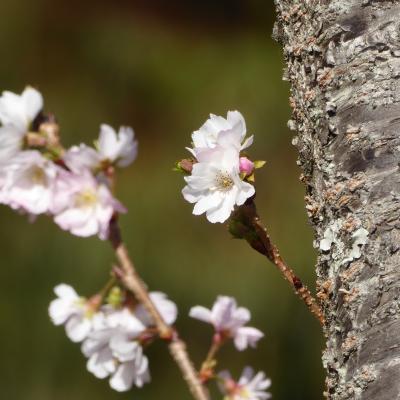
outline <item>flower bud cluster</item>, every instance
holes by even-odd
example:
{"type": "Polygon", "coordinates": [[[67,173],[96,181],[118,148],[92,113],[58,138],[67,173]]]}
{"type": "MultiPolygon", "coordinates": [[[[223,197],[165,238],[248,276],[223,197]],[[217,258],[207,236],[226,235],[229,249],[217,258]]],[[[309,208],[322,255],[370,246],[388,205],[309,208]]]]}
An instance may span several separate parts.
{"type": "Polygon", "coordinates": [[[59,226],[75,235],[85,237],[97,234],[101,239],[107,239],[109,223],[114,213],[126,211],[124,207],[111,194],[112,177],[114,167],[126,167],[135,160],[137,153],[137,145],[132,128],[121,127],[117,134],[109,125],[101,125],[99,138],[95,149],[82,144],[65,151],[60,144],[57,125],[52,118],[43,114],[43,97],[36,89],[29,87],[20,95],[5,91],[0,98],[0,187],[0,203],[31,216],[43,214],[51,215],[59,226]]]}
{"type": "MultiPolygon", "coordinates": [[[[149,364],[148,360],[144,353],[144,347],[148,345],[155,339],[157,335],[150,317],[145,309],[117,287],[110,290],[107,301],[103,304],[103,296],[96,295],[88,299],[79,296],[71,286],[64,284],[60,284],[54,290],[57,297],[49,306],[49,312],[51,319],[55,325],[65,325],[67,335],[72,341],[81,343],[81,351],[87,359],[87,370],[100,379],[109,378],[110,385],[114,390],[122,392],[129,390],[132,386],[141,387],[150,381],[149,364]]],[[[166,323],[170,325],[174,323],[177,317],[177,306],[161,292],[151,292],[150,297],[166,323]]]]}
{"type": "Polygon", "coordinates": [[[237,111],[228,111],[226,119],[222,117],[211,114],[210,117],[200,129],[192,133],[192,142],[193,148],[188,148],[194,158],[190,164],[186,159],[177,164],[179,169],[190,174],[184,178],[187,184],[182,191],[184,198],[189,202],[195,204],[192,214],[199,215],[205,213],[208,220],[213,223],[223,223],[229,218],[235,206],[239,206],[255,194],[254,181],[254,170],[259,164],[254,163],[244,155],[243,151],[253,143],[253,136],[246,137],[246,126],[245,121],[241,113],[237,111]]]}

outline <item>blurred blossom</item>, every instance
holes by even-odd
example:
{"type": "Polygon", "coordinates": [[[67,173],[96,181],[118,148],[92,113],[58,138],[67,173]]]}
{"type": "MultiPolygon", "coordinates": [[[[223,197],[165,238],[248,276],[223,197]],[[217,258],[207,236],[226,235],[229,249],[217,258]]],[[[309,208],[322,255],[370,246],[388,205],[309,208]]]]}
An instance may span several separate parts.
{"type": "Polygon", "coordinates": [[[26,133],[31,124],[43,107],[43,99],[41,94],[36,90],[30,87],[27,87],[20,96],[16,94],[5,90],[0,98],[0,120],[4,127],[10,125],[16,128],[19,132],[26,133]]]}
{"type": "Polygon", "coordinates": [[[263,400],[271,398],[271,394],[265,391],[271,386],[271,380],[267,378],[263,372],[258,372],[255,376],[252,368],[246,367],[243,371],[241,376],[238,382],[234,381],[228,371],[223,371],[218,374],[221,381],[219,386],[222,393],[226,395],[225,400],[263,400]]]}
{"type": "Polygon", "coordinates": [[[63,156],[63,160],[68,169],[75,173],[79,173],[85,170],[94,170],[99,167],[101,160],[99,155],[97,151],[93,148],[86,145],[82,143],[78,146],[73,146],[65,152],[63,156]]]}
{"type": "Polygon", "coordinates": [[[92,330],[82,345],[82,352],[88,358],[87,367],[88,371],[92,373],[98,378],[102,379],[111,376],[110,383],[111,387],[119,391],[125,391],[130,389],[133,384],[140,387],[149,380],[148,365],[147,359],[143,354],[142,348],[137,340],[140,334],[144,332],[146,328],[136,316],[127,308],[115,309],[111,307],[103,307],[102,311],[95,316],[92,330]]]}
{"type": "MultiPolygon", "coordinates": [[[[87,359],[87,370],[100,379],[109,378],[110,386],[117,391],[128,391],[133,385],[141,387],[150,380],[149,365],[147,357],[143,353],[142,343],[151,343],[155,336],[154,325],[147,313],[141,305],[121,306],[113,306],[109,304],[99,305],[102,296],[95,295],[90,301],[78,296],[73,288],[68,285],[62,284],[54,288],[58,298],[52,301],[49,308],[49,314],[54,324],[59,325],[65,324],[68,337],[75,342],[82,342],[81,348],[82,352],[87,359]]],[[[168,324],[172,324],[175,320],[177,315],[177,307],[163,292],[151,292],[150,295],[161,315],[168,324]]]]}
{"type": "Polygon", "coordinates": [[[210,324],[214,326],[216,332],[223,338],[232,338],[236,348],[240,351],[245,350],[248,346],[255,347],[257,342],[265,335],[261,331],[255,328],[243,326],[250,321],[251,315],[249,310],[243,307],[237,307],[236,299],[226,296],[219,296],[213,306],[211,310],[201,306],[196,306],[191,309],[189,313],[190,316],[210,324]]]}
{"type": "Polygon", "coordinates": [[[102,123],[98,144],[98,150],[102,160],[107,160],[115,164],[119,167],[126,167],[134,161],[137,155],[137,149],[138,145],[136,140],[134,138],[134,133],[132,128],[128,127],[120,127],[117,135],[116,131],[110,126],[102,123]]]}
{"type": "Polygon", "coordinates": [[[3,181],[0,198],[1,203],[8,205],[14,209],[20,210],[35,215],[45,213],[49,211],[52,204],[56,179],[60,168],[45,158],[37,151],[22,151],[10,161],[7,165],[3,167],[3,181]]]}
{"type": "Polygon", "coordinates": [[[100,169],[105,163],[114,164],[119,167],[126,167],[132,163],[136,158],[138,145],[135,139],[133,130],[129,127],[121,127],[118,133],[118,135],[110,125],[102,124],[100,131],[99,138],[97,142],[97,150],[84,144],[78,146],[74,146],[67,150],[63,158],[65,163],[69,169],[77,173],[85,169],[89,169],[95,172],[100,169]]]}
{"type": "MultiPolygon", "coordinates": [[[[152,301],[160,313],[163,319],[166,324],[171,325],[176,321],[178,311],[177,310],[177,305],[167,298],[167,295],[161,292],[150,292],[149,294],[152,301]]],[[[151,317],[142,304],[139,304],[136,308],[135,313],[137,317],[147,326],[152,326],[153,322],[151,317]]]]}
{"type": "Polygon", "coordinates": [[[87,237],[96,234],[103,240],[108,239],[109,224],[114,212],[124,212],[125,208],[113,197],[107,186],[96,181],[92,174],[87,170],[79,174],[73,174],[63,170],[60,174],[56,184],[56,189],[54,195],[52,212],[55,215],[54,220],[61,228],[68,231],[77,236],[87,237]]]}
{"type": "Polygon", "coordinates": [[[78,296],[75,290],[70,286],[65,284],[61,284],[55,287],[54,291],[58,298],[51,302],[49,308],[49,314],[52,321],[55,325],[65,325],[66,333],[72,342],[80,342],[86,338],[91,330],[92,326],[92,318],[93,314],[90,306],[86,299],[78,296]]]}
{"type": "Polygon", "coordinates": [[[1,166],[12,160],[20,151],[23,145],[23,139],[25,132],[19,130],[15,126],[11,125],[8,125],[0,127],[0,166],[1,166]]]}

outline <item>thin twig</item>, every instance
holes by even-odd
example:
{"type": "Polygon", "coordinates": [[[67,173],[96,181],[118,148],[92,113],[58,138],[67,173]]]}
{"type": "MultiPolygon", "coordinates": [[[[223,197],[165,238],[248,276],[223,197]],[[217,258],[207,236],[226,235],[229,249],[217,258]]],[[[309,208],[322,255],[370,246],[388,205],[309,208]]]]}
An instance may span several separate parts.
{"type": "Polygon", "coordinates": [[[216,365],[217,361],[216,360],[216,356],[218,352],[226,340],[218,333],[216,333],[213,338],[212,342],[206,357],[201,366],[199,374],[201,380],[204,384],[209,380],[214,377],[214,369],[216,365]]]}
{"type": "Polygon", "coordinates": [[[158,331],[160,337],[169,341],[168,347],[173,358],[179,367],[194,399],[199,400],[209,400],[209,396],[206,390],[200,381],[198,374],[189,358],[185,344],[179,337],[176,330],[166,324],[150,297],[148,292],[146,286],[138,274],[124,244],[121,238],[120,231],[116,217],[110,222],[110,240],[114,248],[116,256],[122,269],[122,273],[121,280],[127,289],[130,290],[143,305],[151,316],[158,331]]]}
{"type": "Polygon", "coordinates": [[[258,218],[254,218],[254,224],[255,228],[264,244],[264,245],[267,250],[267,254],[265,254],[270,261],[281,271],[284,277],[292,286],[295,292],[304,302],[314,316],[318,319],[323,327],[325,323],[325,319],[319,305],[308,289],[294,272],[286,263],[281,256],[277,247],[272,243],[269,235],[266,229],[258,218]]]}
{"type": "Polygon", "coordinates": [[[248,200],[245,204],[237,209],[233,216],[229,227],[232,234],[236,237],[246,239],[249,244],[256,250],[268,258],[278,269],[282,273],[284,277],[291,285],[295,292],[307,306],[310,311],[318,320],[322,326],[326,323],[321,309],[317,301],[306,287],[282,258],[278,249],[272,242],[266,228],[262,223],[257,213],[256,207],[253,198],[248,200]]]}
{"type": "Polygon", "coordinates": [[[203,366],[206,367],[210,365],[215,359],[215,357],[221,346],[221,342],[219,342],[213,341],[211,345],[208,353],[204,362],[203,361],[203,366]]]}

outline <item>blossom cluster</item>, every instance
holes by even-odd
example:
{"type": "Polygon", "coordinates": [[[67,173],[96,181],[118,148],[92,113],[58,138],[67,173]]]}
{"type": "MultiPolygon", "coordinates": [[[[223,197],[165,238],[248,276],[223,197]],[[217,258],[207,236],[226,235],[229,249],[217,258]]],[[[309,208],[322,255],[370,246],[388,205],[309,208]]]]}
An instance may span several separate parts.
{"type": "Polygon", "coordinates": [[[187,159],[177,164],[180,169],[191,174],[185,177],[186,185],[182,191],[184,198],[191,203],[195,203],[193,214],[198,215],[205,213],[208,220],[213,223],[223,223],[229,218],[235,206],[239,206],[255,194],[255,189],[252,183],[254,179],[254,169],[262,166],[264,162],[253,162],[242,153],[253,143],[253,136],[246,137],[246,123],[241,113],[237,111],[228,111],[226,119],[222,117],[211,114],[209,119],[196,131],[192,135],[192,148],[188,148],[194,159],[189,164],[187,159]]]}
{"type": "MultiPolygon", "coordinates": [[[[149,362],[143,351],[143,346],[152,342],[155,338],[155,331],[149,315],[142,305],[134,303],[133,299],[116,287],[111,290],[106,302],[102,305],[102,298],[96,295],[88,299],[79,296],[71,286],[64,284],[59,284],[54,290],[57,297],[49,306],[49,313],[54,325],[65,325],[67,336],[74,342],[81,343],[81,351],[87,359],[87,370],[100,379],[109,378],[110,387],[120,392],[129,390],[133,385],[141,387],[150,381],[149,362]]],[[[161,292],[151,292],[150,297],[166,323],[170,325],[174,323],[177,317],[177,306],[161,292]]]]}
{"type": "Polygon", "coordinates": [[[85,237],[97,234],[102,239],[107,239],[109,223],[114,213],[126,211],[124,207],[112,196],[110,175],[114,167],[126,167],[135,160],[137,153],[137,145],[132,128],[121,127],[118,132],[108,125],[101,125],[99,137],[95,149],[84,144],[64,150],[60,144],[56,124],[50,122],[51,118],[43,114],[43,96],[36,90],[28,86],[21,95],[5,91],[0,98],[0,187],[0,203],[33,217],[42,214],[51,215],[59,226],[75,235],[85,237]]]}
{"type": "MultiPolygon", "coordinates": [[[[256,347],[257,342],[265,335],[261,331],[253,327],[244,326],[250,321],[251,315],[250,311],[246,308],[237,306],[237,302],[233,297],[223,296],[219,296],[212,306],[211,310],[201,306],[195,306],[190,310],[189,315],[194,318],[210,324],[214,327],[215,332],[213,342],[219,346],[229,340],[233,340],[235,347],[240,351],[244,350],[248,347],[256,347]]],[[[270,398],[270,394],[265,391],[271,384],[270,380],[266,378],[264,372],[259,372],[254,376],[253,371],[250,367],[246,367],[241,377],[238,381],[233,380],[228,371],[223,371],[218,374],[220,384],[219,385],[220,389],[225,396],[225,400],[261,400],[270,398]]]]}
{"type": "MultiPolygon", "coordinates": [[[[44,114],[42,94],[33,88],[28,87],[19,95],[5,90],[0,97],[0,203],[28,216],[32,219],[41,214],[49,215],[59,227],[77,236],[86,237],[95,235],[104,240],[109,238],[110,222],[115,215],[126,211],[125,207],[113,196],[114,169],[127,167],[136,159],[138,146],[133,130],[123,126],[117,132],[110,125],[102,124],[98,138],[93,147],[82,144],[65,149],[61,144],[58,125],[53,116],[44,114]]],[[[150,381],[149,362],[143,349],[159,337],[154,321],[146,310],[120,282],[116,274],[109,285],[99,293],[89,298],[80,297],[70,285],[62,284],[55,287],[56,298],[49,305],[49,315],[54,325],[63,325],[70,340],[81,345],[81,352],[87,358],[87,370],[100,379],[108,378],[111,388],[121,392],[129,390],[132,386],[141,387],[150,381]]],[[[254,195],[254,170],[264,164],[259,161],[252,161],[242,152],[253,143],[253,136],[246,137],[246,125],[243,117],[238,111],[228,112],[227,118],[212,115],[200,129],[192,134],[193,147],[188,149],[193,158],[179,162],[180,169],[188,174],[185,178],[186,185],[182,192],[185,199],[195,204],[193,213],[197,215],[205,213],[209,221],[222,223],[229,218],[235,206],[239,206],[254,195]]],[[[190,311],[189,316],[211,324],[214,328],[213,343],[217,348],[231,340],[239,351],[255,346],[264,335],[259,329],[247,326],[251,316],[249,309],[238,306],[234,298],[219,295],[211,310],[201,306],[195,306],[190,311]]],[[[271,384],[262,371],[256,374],[247,366],[238,382],[234,380],[227,371],[220,372],[217,378],[226,400],[262,400],[271,397],[266,391],[271,384]]],[[[177,307],[163,292],[150,292],[149,297],[167,325],[173,325],[177,317],[177,307]]],[[[213,369],[215,360],[210,360],[211,376],[215,378],[213,369]]]]}

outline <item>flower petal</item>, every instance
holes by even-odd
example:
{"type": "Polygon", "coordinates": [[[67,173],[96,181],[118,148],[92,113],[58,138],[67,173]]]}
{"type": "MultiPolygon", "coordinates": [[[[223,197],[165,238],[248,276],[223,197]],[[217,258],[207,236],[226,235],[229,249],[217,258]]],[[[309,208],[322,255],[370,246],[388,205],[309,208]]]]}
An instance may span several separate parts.
{"type": "Polygon", "coordinates": [[[190,317],[194,318],[207,323],[212,323],[212,315],[210,310],[202,306],[195,306],[190,309],[189,314],[190,317]]]}

